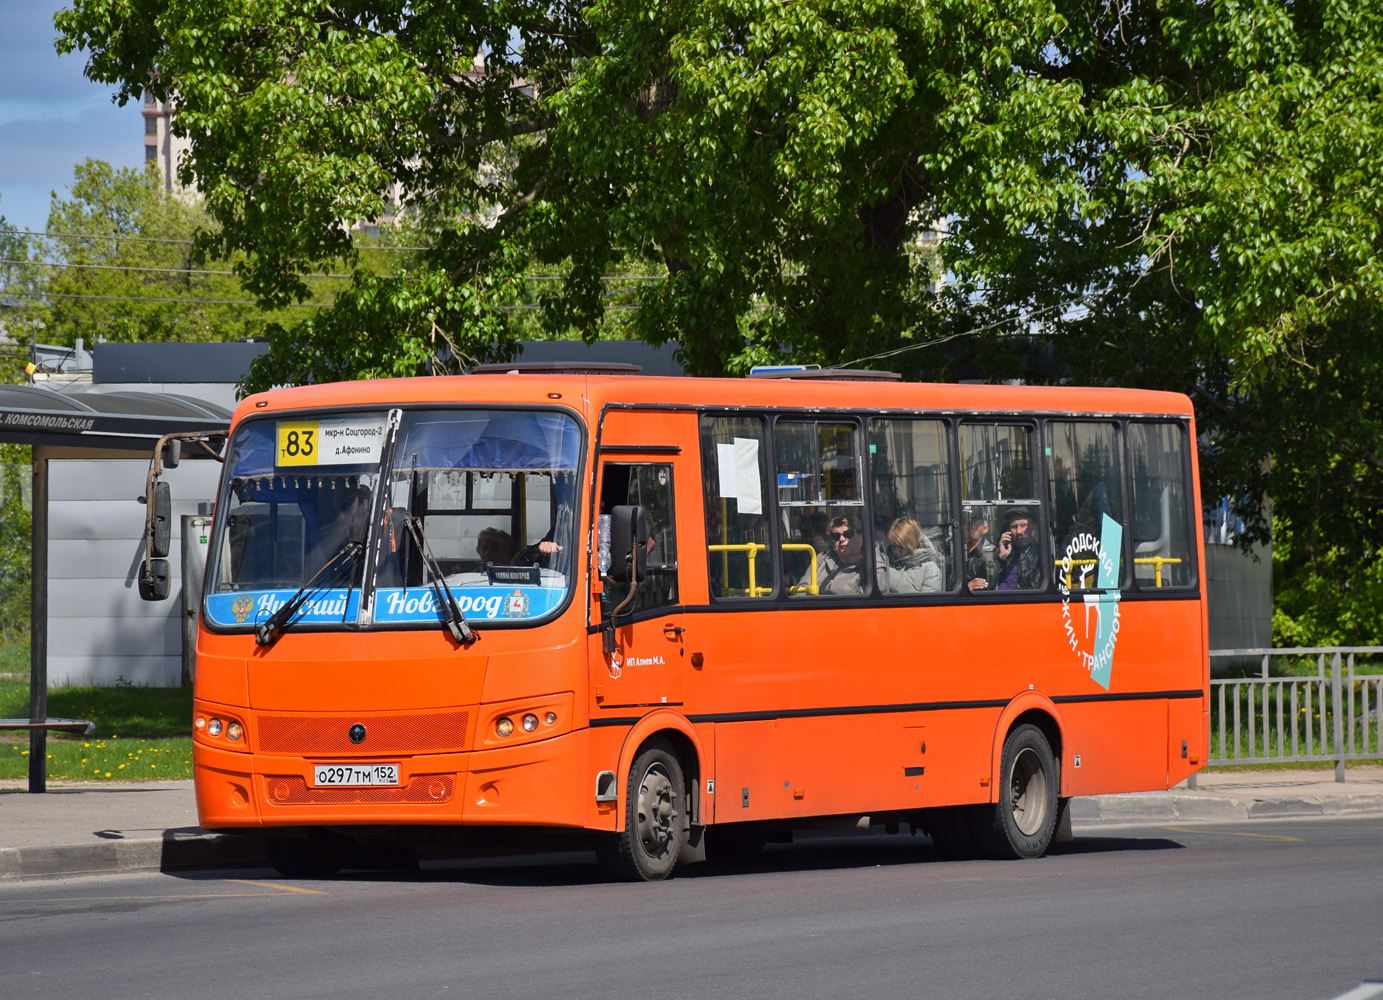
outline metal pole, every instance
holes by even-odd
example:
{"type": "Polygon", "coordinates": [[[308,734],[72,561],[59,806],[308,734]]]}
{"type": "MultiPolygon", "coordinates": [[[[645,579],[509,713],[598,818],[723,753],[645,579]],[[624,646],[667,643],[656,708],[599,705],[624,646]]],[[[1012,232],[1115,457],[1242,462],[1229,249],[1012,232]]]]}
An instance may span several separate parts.
{"type": "MultiPolygon", "coordinates": [[[[47,654],[48,603],[47,596],[48,560],[48,462],[46,449],[34,444],[33,452],[31,505],[32,509],[31,526],[30,722],[43,723],[48,717],[47,694],[47,654]]],[[[42,793],[46,791],[46,729],[39,727],[30,730],[29,793],[42,793]]]]}
{"type": "Polygon", "coordinates": [[[1332,699],[1334,720],[1333,721],[1333,734],[1335,758],[1335,779],[1339,784],[1345,781],[1345,769],[1343,736],[1344,730],[1342,695],[1341,653],[1337,651],[1332,654],[1331,663],[1332,699]]]}

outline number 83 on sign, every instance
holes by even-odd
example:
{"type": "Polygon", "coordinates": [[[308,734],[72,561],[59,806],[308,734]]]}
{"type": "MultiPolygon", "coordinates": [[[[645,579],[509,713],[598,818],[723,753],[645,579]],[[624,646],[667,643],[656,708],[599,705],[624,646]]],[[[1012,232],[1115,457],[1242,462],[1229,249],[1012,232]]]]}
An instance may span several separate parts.
{"type": "Polygon", "coordinates": [[[277,447],[276,464],[280,466],[303,465],[316,464],[318,460],[319,428],[317,421],[280,421],[277,428],[277,447]]]}

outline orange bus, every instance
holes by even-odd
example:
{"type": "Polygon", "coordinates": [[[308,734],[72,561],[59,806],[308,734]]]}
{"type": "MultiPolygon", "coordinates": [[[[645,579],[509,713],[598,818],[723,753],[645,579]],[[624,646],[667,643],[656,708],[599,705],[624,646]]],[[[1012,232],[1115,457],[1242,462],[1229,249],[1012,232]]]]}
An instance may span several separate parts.
{"type": "Polygon", "coordinates": [[[952,855],[1039,857],[1063,826],[1071,796],[1168,788],[1200,767],[1208,741],[1208,665],[1194,418],[1185,396],[1119,389],[907,384],[872,373],[798,371],[740,380],[647,377],[618,367],[532,366],[459,376],[307,386],[248,397],[237,408],[226,447],[196,646],[194,759],[199,822],[209,831],[260,831],[283,874],[325,874],[343,866],[356,842],[516,844],[530,834],[578,834],[616,878],[658,879],[715,851],[745,850],[801,828],[906,824],[952,855]]]}

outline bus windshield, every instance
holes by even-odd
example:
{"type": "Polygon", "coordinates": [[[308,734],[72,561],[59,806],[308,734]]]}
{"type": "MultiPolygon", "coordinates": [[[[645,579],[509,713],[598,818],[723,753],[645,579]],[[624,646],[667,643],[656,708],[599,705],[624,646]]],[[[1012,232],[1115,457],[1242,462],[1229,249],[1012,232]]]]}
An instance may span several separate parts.
{"type": "Polygon", "coordinates": [[[438,582],[444,580],[466,620],[488,624],[539,620],[564,604],[571,587],[580,429],[574,417],[555,411],[479,409],[379,410],[314,415],[298,413],[248,420],[237,429],[230,444],[207,577],[205,613],[209,624],[222,628],[255,627],[296,597],[306,597],[289,622],[321,628],[379,625],[436,626],[442,619],[438,582]]]}

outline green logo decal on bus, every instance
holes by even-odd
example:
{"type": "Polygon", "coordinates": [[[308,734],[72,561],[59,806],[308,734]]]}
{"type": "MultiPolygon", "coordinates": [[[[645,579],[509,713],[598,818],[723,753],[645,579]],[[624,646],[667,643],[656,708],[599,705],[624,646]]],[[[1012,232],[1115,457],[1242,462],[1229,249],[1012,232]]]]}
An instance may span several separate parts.
{"type": "Polygon", "coordinates": [[[1119,555],[1121,551],[1123,527],[1104,513],[1099,538],[1087,532],[1075,535],[1068,544],[1060,567],[1059,586],[1062,596],[1062,616],[1068,643],[1094,681],[1105,689],[1109,690],[1114,651],[1119,629],[1119,555]],[[1070,599],[1073,580],[1079,581],[1077,587],[1084,589],[1093,571],[1095,592],[1082,594],[1085,610],[1084,635],[1078,636],[1070,611],[1070,599]],[[1090,622],[1092,610],[1095,616],[1095,628],[1092,636],[1090,622]]]}

